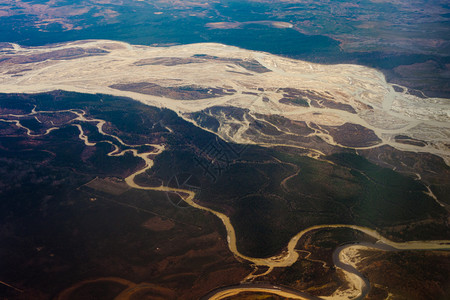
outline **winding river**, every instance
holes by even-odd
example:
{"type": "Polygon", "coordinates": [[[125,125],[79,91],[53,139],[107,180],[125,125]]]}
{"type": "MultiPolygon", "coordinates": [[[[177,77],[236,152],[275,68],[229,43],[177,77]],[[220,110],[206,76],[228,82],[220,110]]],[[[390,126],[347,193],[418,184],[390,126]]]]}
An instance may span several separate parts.
{"type": "MultiPolygon", "coordinates": [[[[152,157],[162,153],[166,148],[161,144],[144,144],[154,148],[154,151],[139,153],[137,148],[144,145],[129,145],[117,136],[107,133],[103,129],[106,121],[100,119],[88,118],[85,111],[76,109],[56,111],[38,111],[34,108],[31,113],[22,115],[0,115],[0,121],[14,124],[18,127],[25,130],[27,135],[31,137],[46,135],[55,130],[67,125],[77,127],[80,133],[78,137],[87,146],[94,146],[99,143],[104,142],[113,145],[113,150],[106,155],[111,156],[122,156],[126,153],[130,153],[134,156],[140,158],[145,162],[145,166],[125,178],[125,182],[132,188],[173,193],[177,193],[187,203],[193,207],[213,214],[220,219],[225,227],[227,234],[228,247],[235,256],[256,266],[267,267],[268,271],[260,275],[251,274],[246,278],[251,280],[259,276],[266,275],[275,268],[289,267],[299,259],[299,252],[295,249],[300,239],[311,232],[323,229],[346,228],[361,232],[377,240],[377,244],[353,244],[337,248],[333,255],[333,260],[337,268],[344,271],[351,286],[358,287],[350,297],[354,299],[362,299],[368,293],[370,286],[368,281],[340,255],[346,248],[357,245],[380,249],[384,251],[397,250],[450,250],[450,240],[395,242],[384,237],[375,230],[365,227],[346,224],[326,224],[313,226],[301,231],[291,238],[285,250],[278,255],[266,258],[249,257],[239,252],[236,242],[236,232],[228,216],[199,204],[194,201],[196,195],[193,191],[165,186],[152,187],[142,186],[135,182],[135,178],[153,167],[154,163],[152,157]],[[21,124],[20,119],[25,117],[36,116],[40,114],[53,114],[62,112],[74,114],[74,118],[63,125],[51,127],[41,134],[33,134],[31,130],[21,124]],[[82,122],[94,123],[100,134],[111,139],[97,142],[91,142],[80,124],[74,122],[82,122]],[[130,148],[121,151],[121,147],[130,148]]],[[[244,292],[263,292],[293,299],[320,299],[286,287],[248,282],[240,285],[221,288],[206,295],[203,299],[223,299],[244,292]]]]}

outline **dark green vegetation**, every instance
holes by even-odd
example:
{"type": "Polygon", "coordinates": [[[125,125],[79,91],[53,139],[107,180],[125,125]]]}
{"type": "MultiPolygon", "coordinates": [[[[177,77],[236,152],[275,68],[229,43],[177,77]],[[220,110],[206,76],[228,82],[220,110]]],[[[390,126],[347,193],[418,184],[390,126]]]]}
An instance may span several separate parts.
{"type": "Polygon", "coordinates": [[[0,12],[4,12],[0,20],[0,42],[15,42],[25,45],[40,45],[85,39],[109,39],[125,41],[133,44],[160,45],[182,44],[202,42],[217,42],[323,63],[355,63],[370,66],[382,70],[390,81],[425,91],[427,95],[450,95],[449,76],[450,49],[449,16],[450,9],[445,1],[401,0],[396,2],[363,0],[356,3],[350,0],[338,1],[317,0],[299,1],[270,1],[258,0],[236,1],[223,0],[219,1],[178,2],[176,7],[169,1],[125,1],[106,3],[98,1],[58,1],[54,3],[45,0],[28,1],[26,6],[15,0],[0,6],[0,12]],[[279,28],[272,22],[289,22],[293,28],[279,28]],[[207,24],[226,21],[229,25],[219,29],[207,24]],[[37,4],[48,4],[53,10],[47,9],[44,15],[41,7],[33,7],[37,4]]]}
{"type": "MultiPolygon", "coordinates": [[[[154,13],[160,10],[150,3],[130,1],[125,5],[103,5],[104,8],[110,8],[118,12],[118,16],[113,18],[119,22],[102,22],[94,16],[94,10],[82,15],[78,20],[74,17],[65,19],[66,23],[79,23],[81,28],[77,30],[69,30],[62,28],[60,24],[41,30],[36,26],[37,18],[23,18],[19,15],[8,17],[2,17],[0,21],[2,26],[0,30],[1,41],[10,42],[15,42],[26,45],[40,45],[85,39],[106,39],[126,41],[133,44],[156,45],[183,44],[203,42],[218,42],[254,50],[261,50],[277,54],[294,55],[315,53],[334,54],[339,54],[338,42],[325,36],[309,36],[291,29],[282,30],[263,25],[253,24],[246,26],[245,30],[238,29],[234,30],[208,29],[205,25],[210,22],[219,22],[231,18],[236,18],[241,9],[248,10],[253,4],[235,2],[240,5],[238,9],[228,10],[231,16],[222,15],[192,16],[186,17],[190,12],[188,6],[183,10],[168,7],[166,13],[159,15],[154,13]]],[[[270,10],[269,5],[261,5],[262,10],[270,10]]],[[[226,8],[220,4],[216,7],[219,11],[226,8]]],[[[211,13],[208,9],[205,13],[211,13]]]]}
{"type": "Polygon", "coordinates": [[[360,154],[378,165],[387,166],[389,169],[395,167],[399,172],[407,174],[415,174],[419,171],[422,177],[421,181],[428,185],[438,199],[447,206],[447,210],[449,209],[448,205],[450,205],[450,185],[447,183],[450,182],[450,167],[444,162],[442,158],[436,156],[428,153],[414,153],[405,151],[401,151],[389,146],[385,145],[380,147],[359,151],[360,154]]]}
{"type": "Polygon", "coordinates": [[[297,98],[291,97],[293,98],[283,98],[279,100],[279,102],[285,104],[289,104],[306,107],[309,107],[309,103],[303,98],[297,98]]]}
{"type": "Polygon", "coordinates": [[[431,198],[424,194],[426,188],[419,182],[391,170],[379,167],[354,154],[337,154],[329,157],[336,165],[318,161],[304,156],[288,155],[282,150],[278,151],[256,148],[248,148],[242,156],[242,161],[233,164],[211,189],[203,189],[199,199],[210,207],[229,213],[236,228],[240,251],[248,255],[269,256],[281,250],[291,237],[301,230],[316,224],[355,224],[375,228],[388,235],[394,235],[396,240],[425,239],[445,239],[450,233],[446,223],[446,211],[439,207],[431,198]],[[388,227],[399,224],[419,222],[433,218],[432,224],[414,227],[399,234],[388,227]]]}

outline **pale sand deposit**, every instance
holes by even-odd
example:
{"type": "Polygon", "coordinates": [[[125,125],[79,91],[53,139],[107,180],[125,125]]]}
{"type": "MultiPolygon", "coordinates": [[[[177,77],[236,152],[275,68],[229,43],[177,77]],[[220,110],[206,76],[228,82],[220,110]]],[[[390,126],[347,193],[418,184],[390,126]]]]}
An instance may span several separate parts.
{"type": "MultiPolygon", "coordinates": [[[[59,89],[87,93],[101,93],[129,97],[149,105],[171,109],[190,122],[196,123],[187,117],[186,113],[199,111],[215,106],[236,107],[246,109],[251,113],[280,115],[293,120],[299,120],[320,125],[341,125],[347,122],[360,125],[373,131],[381,141],[375,145],[354,148],[366,149],[385,145],[389,145],[400,150],[431,153],[440,156],[449,164],[450,152],[448,146],[450,138],[450,99],[422,98],[407,94],[406,88],[401,92],[395,92],[392,85],[387,83],[382,73],[373,69],[357,65],[323,65],[285,58],[265,53],[246,50],[219,44],[197,44],[167,47],[135,46],[120,42],[100,40],[91,40],[57,45],[52,47],[24,48],[14,44],[14,50],[2,54],[2,58],[30,57],[53,51],[75,48],[108,50],[107,54],[67,59],[48,59],[36,62],[16,64],[8,60],[0,61],[0,92],[9,93],[15,92],[28,93],[44,92],[59,89]],[[235,90],[231,94],[197,100],[176,100],[171,98],[115,89],[111,85],[140,82],[152,83],[165,87],[196,86],[208,88],[224,88],[235,90]],[[301,90],[309,90],[321,95],[331,95],[333,103],[350,105],[356,113],[334,108],[320,107],[304,107],[278,103],[283,95],[279,88],[291,88],[301,90]],[[397,142],[394,137],[398,135],[403,135],[426,142],[425,147],[397,142]],[[240,60],[244,62],[255,62],[269,71],[262,74],[231,60],[240,60]],[[138,62],[155,59],[178,60],[176,64],[143,64],[138,62]],[[200,54],[209,56],[192,58],[200,54]],[[183,63],[183,59],[192,61],[183,63]]],[[[240,143],[258,144],[258,138],[244,133],[249,125],[241,122],[241,130],[230,132],[229,127],[237,120],[225,115],[217,118],[221,125],[217,133],[224,139],[240,143]]],[[[331,145],[342,146],[324,130],[318,130],[315,134],[331,145]]],[[[305,98],[311,104],[311,99],[305,98]]]]}

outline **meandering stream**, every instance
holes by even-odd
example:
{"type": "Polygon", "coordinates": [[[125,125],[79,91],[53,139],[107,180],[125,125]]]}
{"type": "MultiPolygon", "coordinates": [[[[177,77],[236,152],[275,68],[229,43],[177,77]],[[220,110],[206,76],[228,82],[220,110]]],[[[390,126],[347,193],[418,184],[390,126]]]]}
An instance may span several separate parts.
{"type": "MultiPolygon", "coordinates": [[[[0,117],[8,117],[8,119],[0,118],[0,121],[11,123],[24,130],[28,136],[33,137],[47,135],[63,126],[75,126],[80,131],[79,138],[87,146],[94,146],[102,142],[110,143],[114,149],[106,155],[111,156],[121,156],[130,152],[133,156],[141,158],[145,162],[145,166],[125,178],[125,182],[132,188],[165,192],[179,194],[186,203],[193,207],[213,214],[221,220],[226,229],[229,250],[236,256],[256,266],[267,267],[268,271],[261,275],[265,275],[275,268],[290,267],[300,258],[296,246],[300,239],[311,232],[324,229],[347,228],[361,232],[377,240],[378,244],[354,244],[387,251],[394,250],[450,250],[450,240],[432,241],[424,241],[394,242],[384,237],[375,230],[365,227],[346,224],[326,224],[313,226],[301,231],[291,238],[285,250],[280,254],[266,258],[249,257],[239,252],[236,240],[236,232],[228,216],[195,202],[195,192],[183,189],[170,187],[163,185],[156,187],[141,186],[135,182],[135,178],[153,167],[154,163],[152,157],[162,153],[165,149],[164,144],[144,144],[155,149],[149,152],[139,153],[137,148],[144,145],[129,145],[117,136],[107,133],[102,129],[107,121],[104,120],[86,117],[86,112],[82,110],[40,111],[33,109],[31,113],[23,115],[4,115],[0,117]],[[43,134],[33,134],[32,130],[22,125],[20,119],[26,117],[42,114],[52,114],[66,112],[70,112],[76,116],[67,123],[59,127],[55,126],[48,129],[43,134]],[[82,122],[95,123],[97,129],[100,134],[115,141],[107,140],[91,142],[80,124],[74,122],[82,122]],[[120,146],[128,148],[120,152],[120,146]]],[[[206,299],[221,299],[244,292],[264,292],[294,299],[319,299],[288,288],[276,286],[246,283],[242,285],[221,288],[207,295],[206,299]]],[[[347,274],[347,279],[351,281],[351,286],[356,286],[360,289],[355,291],[353,299],[362,299],[367,293],[370,287],[369,282],[353,267],[339,255],[344,249],[353,245],[347,245],[336,249],[333,255],[335,265],[347,274]]],[[[259,276],[250,274],[249,278],[254,279],[259,276]]]]}

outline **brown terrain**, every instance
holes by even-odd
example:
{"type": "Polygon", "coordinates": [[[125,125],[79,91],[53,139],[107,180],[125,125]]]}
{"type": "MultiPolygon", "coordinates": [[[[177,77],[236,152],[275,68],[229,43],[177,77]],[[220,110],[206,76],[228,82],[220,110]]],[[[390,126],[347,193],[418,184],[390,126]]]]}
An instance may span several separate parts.
{"type": "Polygon", "coordinates": [[[103,55],[109,52],[105,50],[92,48],[93,49],[86,49],[75,47],[72,48],[57,50],[32,56],[16,56],[12,58],[4,58],[0,56],[0,63],[5,64],[22,64],[35,63],[44,61],[49,60],[63,60],[76,59],[84,57],[92,56],[97,55],[103,55]]]}
{"type": "Polygon", "coordinates": [[[409,299],[413,300],[424,299],[446,299],[450,292],[450,282],[447,275],[450,271],[450,254],[446,251],[435,251],[431,252],[411,251],[387,252],[372,250],[359,250],[360,261],[357,265],[358,270],[369,279],[373,286],[367,298],[371,300],[385,299],[391,297],[398,299],[409,299]]]}
{"type": "MultiPolygon", "coordinates": [[[[283,150],[285,155],[306,156],[318,163],[324,175],[345,179],[346,188],[353,189],[351,170],[334,170],[336,164],[330,161],[336,153],[356,153],[379,165],[402,173],[423,183],[418,193],[425,194],[434,209],[448,209],[449,150],[448,145],[449,131],[448,99],[418,97],[404,88],[387,83],[381,72],[357,65],[319,65],[217,44],[200,44],[163,48],[136,46],[111,41],[87,41],[76,46],[85,50],[72,52],[75,44],[69,43],[47,48],[21,48],[18,44],[3,54],[4,60],[0,65],[0,90],[11,93],[27,93],[46,92],[60,89],[91,94],[99,93],[131,98],[152,107],[168,108],[186,121],[231,143],[252,145],[283,150]],[[52,59],[54,52],[58,55],[72,59],[52,59]],[[91,50],[102,55],[84,55],[91,50]]],[[[98,275],[96,281],[79,281],[60,296],[80,299],[86,290],[102,290],[106,282],[114,286],[111,290],[137,297],[158,291],[164,297],[198,298],[219,286],[235,285],[248,276],[283,283],[315,295],[343,297],[348,290],[353,295],[358,293],[357,276],[333,267],[331,256],[334,249],[343,243],[358,240],[380,240],[391,245],[412,249],[434,247],[439,242],[412,244],[388,241],[383,236],[394,240],[400,235],[400,242],[409,240],[410,227],[399,230],[395,226],[371,229],[363,227],[340,226],[353,228],[350,238],[331,234],[326,239],[308,240],[295,249],[295,238],[290,239],[287,249],[277,256],[261,258],[244,257],[237,249],[233,226],[227,216],[190,199],[194,192],[179,189],[176,193],[197,210],[178,210],[165,199],[158,199],[155,191],[167,191],[167,187],[156,181],[140,186],[153,173],[131,178],[152,167],[151,161],[163,152],[167,135],[176,130],[162,125],[159,133],[132,137],[106,121],[104,129],[123,138],[155,143],[145,151],[159,150],[146,156],[131,146],[137,152],[126,159],[137,161],[137,156],[144,160],[131,167],[116,170],[107,176],[84,183],[75,192],[88,206],[107,205],[120,218],[139,224],[139,229],[149,235],[147,239],[137,239],[133,236],[122,237],[121,246],[142,249],[129,259],[148,258],[146,267],[133,262],[130,269],[120,269],[131,263],[98,258],[97,265],[108,274],[117,274],[116,280],[98,275]],[[250,264],[241,264],[240,260],[253,262],[259,268],[251,275],[250,264]],[[123,210],[138,214],[124,219],[123,210]],[[131,189],[114,177],[122,177],[131,189]]],[[[72,121],[63,111],[61,117],[37,113],[24,117],[17,125],[25,123],[37,130],[28,130],[26,134],[43,133],[54,125],[72,121]]],[[[303,171],[301,166],[294,174],[288,174],[279,187],[289,192],[300,191],[302,182],[288,183],[303,171]]],[[[83,133],[96,134],[95,126],[80,123],[72,125],[81,131],[72,135],[71,140],[83,139],[83,133]]],[[[430,229],[437,224],[444,226],[446,221],[441,215],[431,226],[422,218],[412,229],[430,229]]],[[[377,277],[370,282],[377,282],[371,292],[377,297],[385,294],[377,277]]],[[[82,151],[80,158],[88,164],[97,152],[82,151]]],[[[354,208],[344,206],[344,211],[355,218],[360,217],[354,208]]],[[[312,170],[311,184],[325,180],[312,170]]],[[[37,146],[44,142],[38,138],[28,143],[28,147],[37,146]]],[[[4,116],[2,123],[14,122],[17,116],[4,116]]],[[[237,212],[225,204],[221,209],[228,214],[237,212]]],[[[441,286],[442,278],[437,278],[430,285],[441,286]]],[[[210,154],[202,153],[201,157],[214,161],[210,154]]],[[[7,125],[2,133],[14,134],[7,125]]],[[[373,183],[374,179],[362,172],[362,176],[373,183]]],[[[326,182],[321,189],[327,189],[334,182],[326,182]]],[[[290,207],[301,209],[300,202],[290,207]]],[[[324,206],[335,202],[331,198],[324,206]]],[[[268,199],[276,195],[262,195],[268,199]]],[[[271,164],[278,165],[273,157],[271,164]]]]}

